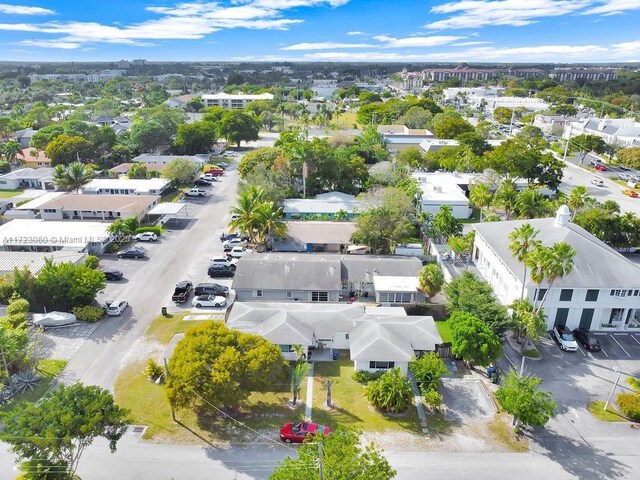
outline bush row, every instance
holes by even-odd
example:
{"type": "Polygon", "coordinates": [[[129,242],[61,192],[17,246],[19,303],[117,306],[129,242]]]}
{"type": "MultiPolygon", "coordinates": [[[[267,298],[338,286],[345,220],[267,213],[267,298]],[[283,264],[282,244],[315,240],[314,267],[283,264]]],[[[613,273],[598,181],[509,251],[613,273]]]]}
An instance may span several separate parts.
{"type": "Polygon", "coordinates": [[[163,228],[160,226],[146,226],[144,227],[139,227],[135,229],[135,234],[143,233],[148,232],[152,232],[159,236],[162,234],[163,228]]]}
{"type": "Polygon", "coordinates": [[[81,307],[74,307],[71,312],[76,316],[78,320],[90,323],[94,323],[104,317],[105,313],[105,309],[101,307],[87,306],[81,307]]]}

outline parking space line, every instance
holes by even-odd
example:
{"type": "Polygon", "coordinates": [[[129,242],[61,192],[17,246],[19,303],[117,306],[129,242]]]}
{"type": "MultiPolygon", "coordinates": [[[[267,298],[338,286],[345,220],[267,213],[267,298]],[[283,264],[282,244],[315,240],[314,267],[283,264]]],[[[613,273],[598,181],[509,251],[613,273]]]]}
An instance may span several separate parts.
{"type": "Polygon", "coordinates": [[[605,336],[609,334],[607,333],[600,333],[594,332],[594,335],[601,336],[605,336]]]}
{"type": "Polygon", "coordinates": [[[630,335],[632,339],[636,341],[639,345],[640,344],[640,340],[637,339],[635,335],[631,334],[633,335],[630,335]]]}
{"type": "Polygon", "coordinates": [[[631,356],[617,340],[612,334],[611,337],[618,345],[629,358],[631,358],[631,356]]]}
{"type": "Polygon", "coordinates": [[[579,345],[578,349],[583,355],[584,356],[586,357],[587,355],[579,345]]]}
{"type": "Polygon", "coordinates": [[[511,365],[511,366],[515,368],[515,364],[514,363],[507,354],[503,352],[503,353],[505,357],[511,365]]]}
{"type": "MultiPolygon", "coordinates": [[[[555,347],[557,344],[557,343],[555,339],[551,334],[552,333],[548,333],[549,338],[550,338],[554,345],[555,347]]],[[[557,350],[562,355],[560,356],[564,356],[564,353],[562,349],[558,347],[557,350]]]]}
{"type": "Polygon", "coordinates": [[[601,347],[601,351],[607,358],[608,356],[608,355],[604,349],[602,348],[601,347]]]}

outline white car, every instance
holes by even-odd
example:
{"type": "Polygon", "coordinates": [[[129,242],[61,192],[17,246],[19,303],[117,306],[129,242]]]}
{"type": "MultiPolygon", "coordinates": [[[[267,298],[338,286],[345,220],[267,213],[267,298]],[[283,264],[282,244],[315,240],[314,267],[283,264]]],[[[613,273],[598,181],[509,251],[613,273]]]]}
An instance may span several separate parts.
{"type": "Polygon", "coordinates": [[[597,179],[593,179],[592,181],[591,179],[591,184],[592,184],[599,187],[603,187],[604,185],[604,184],[603,180],[597,179]]]}
{"type": "Polygon", "coordinates": [[[228,266],[232,268],[235,268],[239,259],[231,258],[230,258],[226,256],[217,256],[211,258],[210,261],[209,266],[213,265],[220,264],[228,266]]]}
{"type": "Polygon", "coordinates": [[[138,241],[145,241],[152,242],[157,241],[158,237],[155,233],[151,232],[145,232],[137,234],[136,234],[134,238],[138,241]]]}
{"type": "Polygon", "coordinates": [[[227,254],[228,256],[233,259],[238,259],[245,255],[245,254],[253,252],[253,250],[251,249],[247,249],[246,247],[242,246],[234,246],[227,254]]]}
{"type": "Polygon", "coordinates": [[[128,305],[128,302],[124,300],[115,300],[108,305],[107,311],[107,315],[112,316],[120,316],[126,309],[128,305]]]}
{"type": "Polygon", "coordinates": [[[561,350],[572,352],[578,351],[578,345],[572,332],[565,327],[560,325],[554,327],[553,332],[555,337],[559,344],[561,350]]]}
{"type": "Polygon", "coordinates": [[[192,301],[192,305],[195,307],[224,307],[227,302],[226,298],[222,296],[208,295],[200,295],[202,296],[195,297],[192,301]]]}
{"type": "Polygon", "coordinates": [[[192,197],[203,197],[206,195],[206,191],[201,189],[196,188],[192,188],[185,193],[185,195],[192,197]]]}
{"type": "Polygon", "coordinates": [[[237,238],[234,238],[229,240],[225,240],[223,243],[223,249],[224,247],[226,251],[236,246],[243,246],[247,243],[241,238],[235,237],[237,238]]]}

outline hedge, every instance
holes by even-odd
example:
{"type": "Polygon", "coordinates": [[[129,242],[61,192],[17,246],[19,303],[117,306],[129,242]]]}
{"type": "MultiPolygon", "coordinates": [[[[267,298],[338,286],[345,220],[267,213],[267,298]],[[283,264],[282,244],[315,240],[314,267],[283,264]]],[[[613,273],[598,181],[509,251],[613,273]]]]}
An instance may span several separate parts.
{"type": "Polygon", "coordinates": [[[636,393],[620,393],[617,398],[617,403],[619,407],[626,417],[636,422],[640,421],[640,394],[636,393]]]}
{"type": "Polygon", "coordinates": [[[87,306],[81,307],[74,307],[71,312],[76,316],[78,320],[90,323],[94,323],[104,317],[105,313],[105,309],[101,307],[87,306]]]}
{"type": "Polygon", "coordinates": [[[163,228],[160,226],[147,226],[143,227],[140,227],[135,230],[135,234],[150,232],[154,233],[159,236],[162,234],[163,228]]]}
{"type": "Polygon", "coordinates": [[[372,381],[378,380],[385,372],[385,370],[370,371],[360,370],[356,370],[352,376],[354,381],[362,384],[366,384],[372,381]]]}

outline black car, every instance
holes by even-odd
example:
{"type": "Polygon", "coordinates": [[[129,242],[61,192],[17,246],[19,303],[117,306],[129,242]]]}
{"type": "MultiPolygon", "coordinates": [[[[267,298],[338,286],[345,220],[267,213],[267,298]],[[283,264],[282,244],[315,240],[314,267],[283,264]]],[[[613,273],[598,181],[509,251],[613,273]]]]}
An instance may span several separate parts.
{"type": "Polygon", "coordinates": [[[220,236],[220,240],[222,241],[231,240],[237,238],[241,238],[244,242],[248,242],[249,239],[248,236],[242,235],[238,233],[225,233],[223,232],[220,236]]]}
{"type": "Polygon", "coordinates": [[[208,180],[201,178],[194,180],[194,185],[197,186],[211,186],[212,184],[212,182],[208,180]]]}
{"type": "Polygon", "coordinates": [[[572,331],[576,340],[580,342],[586,350],[593,351],[601,351],[602,347],[600,342],[595,335],[590,332],[586,330],[580,329],[576,329],[572,331]]]}
{"type": "Polygon", "coordinates": [[[177,283],[174,292],[172,296],[172,300],[176,303],[183,303],[187,302],[193,289],[193,284],[188,281],[184,281],[177,283]]]}
{"type": "Polygon", "coordinates": [[[201,283],[195,286],[194,295],[198,296],[205,295],[209,295],[228,296],[229,292],[229,288],[215,283],[201,283]]]}
{"type": "Polygon", "coordinates": [[[123,277],[123,272],[113,268],[107,268],[103,270],[103,272],[106,278],[106,280],[115,281],[121,280],[123,277]]]}
{"type": "Polygon", "coordinates": [[[217,265],[213,265],[209,266],[208,271],[208,275],[211,277],[230,277],[234,276],[235,270],[229,266],[222,264],[217,265]]]}
{"type": "Polygon", "coordinates": [[[146,251],[143,247],[139,246],[133,246],[120,251],[117,254],[118,258],[141,258],[146,255],[146,251]]]}

